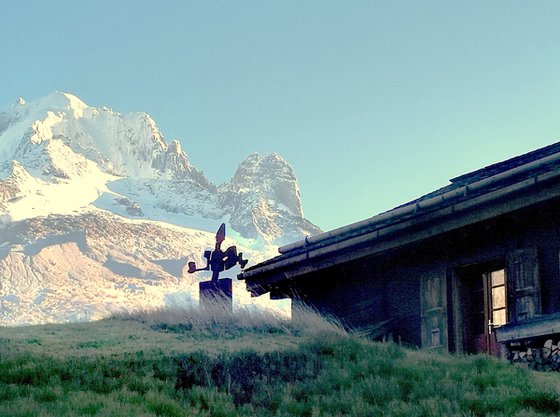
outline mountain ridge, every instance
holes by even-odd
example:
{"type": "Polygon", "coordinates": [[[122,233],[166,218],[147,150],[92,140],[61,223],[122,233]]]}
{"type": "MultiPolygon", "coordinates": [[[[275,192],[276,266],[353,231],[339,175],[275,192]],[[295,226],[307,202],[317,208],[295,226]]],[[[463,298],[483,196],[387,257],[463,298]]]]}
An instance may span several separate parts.
{"type": "MultiPolygon", "coordinates": [[[[281,229],[267,236],[267,231],[248,219],[239,231],[245,238],[258,239],[271,245],[282,245],[282,235],[313,234],[320,229],[304,219],[297,179],[288,163],[277,154],[261,156],[254,153],[242,161],[230,181],[217,186],[207,179],[202,172],[192,165],[177,139],[167,143],[151,117],[145,113],[118,114],[106,107],[99,108],[91,107],[75,96],[67,93],[56,92],[28,104],[20,98],[15,105],[0,111],[0,132],[0,154],[5,162],[2,172],[10,171],[7,165],[17,160],[20,179],[25,176],[50,183],[59,183],[77,178],[100,178],[99,182],[109,184],[131,178],[125,187],[115,184],[104,190],[98,185],[99,192],[119,192],[129,199],[135,194],[146,193],[148,200],[167,200],[159,194],[172,194],[176,201],[165,206],[173,212],[213,219],[236,217],[240,207],[240,202],[231,202],[232,194],[243,194],[247,197],[243,203],[250,208],[248,215],[253,216],[264,208],[269,217],[290,217],[299,227],[293,234],[285,224],[281,229]],[[195,207],[187,202],[182,202],[185,193],[177,193],[180,184],[192,194],[198,195],[218,206],[214,207],[195,207]],[[154,180],[166,184],[165,192],[155,193],[154,180]]],[[[6,181],[10,175],[5,175],[0,181],[6,181]]],[[[6,204],[5,197],[0,203],[6,204]]],[[[156,202],[156,207],[163,207],[156,202]]]]}
{"type": "MultiPolygon", "coordinates": [[[[0,325],[75,320],[85,316],[78,311],[87,311],[87,318],[101,318],[116,310],[158,307],[178,302],[185,304],[197,299],[196,281],[204,274],[195,277],[185,274],[184,267],[187,259],[199,260],[204,248],[212,246],[213,234],[221,222],[227,223],[230,243],[235,244],[254,261],[271,256],[278,245],[320,231],[317,227],[304,218],[297,179],[288,163],[277,154],[265,155],[252,154],[242,161],[231,180],[217,186],[193,165],[177,139],[167,143],[153,119],[146,113],[118,113],[107,107],[92,107],[72,94],[55,92],[28,103],[21,99],[0,111],[0,291],[0,325]]],[[[240,302],[251,302],[238,284],[237,297],[240,302]]]]}

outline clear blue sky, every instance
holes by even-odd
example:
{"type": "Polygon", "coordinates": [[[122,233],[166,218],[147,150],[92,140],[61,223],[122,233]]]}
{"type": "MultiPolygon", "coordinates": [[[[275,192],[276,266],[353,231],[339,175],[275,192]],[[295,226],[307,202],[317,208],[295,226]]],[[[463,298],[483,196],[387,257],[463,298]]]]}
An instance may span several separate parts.
{"type": "Polygon", "coordinates": [[[192,162],[214,182],[224,182],[232,176],[238,163],[252,152],[278,152],[293,166],[300,183],[306,217],[326,230],[375,215],[446,184],[449,178],[560,140],[560,1],[265,1],[103,0],[65,1],[3,1],[0,13],[0,108],[21,96],[30,101],[56,90],[74,93],[90,105],[111,107],[118,112],[145,111],[153,117],[167,140],[180,139],[192,162]]]}

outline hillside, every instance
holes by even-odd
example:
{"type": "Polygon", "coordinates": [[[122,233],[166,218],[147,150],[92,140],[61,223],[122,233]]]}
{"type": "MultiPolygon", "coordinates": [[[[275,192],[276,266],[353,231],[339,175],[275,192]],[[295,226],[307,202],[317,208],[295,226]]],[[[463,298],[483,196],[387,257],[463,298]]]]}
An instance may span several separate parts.
{"type": "Polygon", "coordinates": [[[1,328],[0,349],[0,415],[13,417],[34,416],[129,416],[342,416],[551,416],[560,413],[559,377],[555,374],[538,374],[485,356],[454,356],[407,349],[396,345],[375,343],[345,333],[338,327],[310,313],[303,322],[294,323],[244,310],[235,315],[200,315],[197,311],[184,312],[173,318],[166,312],[109,319],[91,323],[1,328]]]}

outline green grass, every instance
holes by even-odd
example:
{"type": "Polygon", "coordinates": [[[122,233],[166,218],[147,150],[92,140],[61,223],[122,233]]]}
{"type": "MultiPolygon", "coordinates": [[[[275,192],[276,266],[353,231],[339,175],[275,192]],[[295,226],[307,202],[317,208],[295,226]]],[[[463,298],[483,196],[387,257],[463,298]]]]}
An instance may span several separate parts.
{"type": "Polygon", "coordinates": [[[369,416],[555,416],[560,414],[559,375],[532,372],[486,356],[454,356],[408,349],[392,344],[374,343],[345,333],[337,326],[309,313],[305,320],[295,323],[252,312],[211,316],[187,311],[174,316],[169,312],[160,311],[89,323],[11,328],[0,328],[0,416],[151,416],[369,416]]]}

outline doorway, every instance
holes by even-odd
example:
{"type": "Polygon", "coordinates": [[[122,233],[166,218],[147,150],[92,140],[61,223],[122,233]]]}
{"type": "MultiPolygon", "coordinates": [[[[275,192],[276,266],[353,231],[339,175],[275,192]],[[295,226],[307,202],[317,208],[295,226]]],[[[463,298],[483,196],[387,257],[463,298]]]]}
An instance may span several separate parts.
{"type": "Polygon", "coordinates": [[[491,267],[480,267],[464,269],[460,273],[461,306],[463,345],[464,350],[468,353],[487,353],[491,355],[498,355],[501,349],[496,339],[495,329],[507,323],[507,294],[505,270],[501,265],[491,267]]]}

